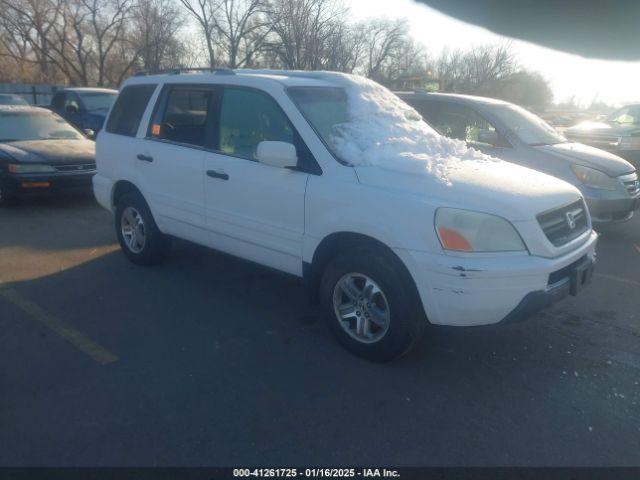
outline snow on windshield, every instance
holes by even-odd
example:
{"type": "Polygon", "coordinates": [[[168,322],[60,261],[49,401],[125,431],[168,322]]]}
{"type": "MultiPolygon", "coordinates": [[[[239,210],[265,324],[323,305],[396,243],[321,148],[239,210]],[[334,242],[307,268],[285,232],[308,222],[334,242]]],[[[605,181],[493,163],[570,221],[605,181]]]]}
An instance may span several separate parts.
{"type": "Polygon", "coordinates": [[[422,120],[419,113],[387,89],[373,81],[362,77],[344,74],[337,74],[331,81],[339,84],[345,89],[347,96],[348,122],[334,126],[331,140],[338,156],[353,165],[374,165],[384,168],[414,173],[431,173],[444,183],[449,183],[447,172],[456,167],[459,162],[468,160],[491,161],[496,160],[467,146],[464,142],[444,137],[440,135],[422,120]]]}

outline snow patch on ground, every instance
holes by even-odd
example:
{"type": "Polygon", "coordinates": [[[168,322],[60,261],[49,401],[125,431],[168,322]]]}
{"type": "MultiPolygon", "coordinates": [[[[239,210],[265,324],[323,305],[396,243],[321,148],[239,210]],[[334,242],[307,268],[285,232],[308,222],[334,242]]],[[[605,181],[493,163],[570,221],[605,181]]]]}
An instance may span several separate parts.
{"type": "Polygon", "coordinates": [[[435,175],[442,182],[450,184],[448,177],[451,170],[456,168],[462,161],[471,161],[479,163],[500,161],[466,146],[464,142],[447,138],[440,135],[425,122],[416,111],[387,89],[373,81],[359,76],[338,73],[333,81],[342,85],[347,94],[347,103],[349,122],[336,126],[332,141],[339,156],[351,164],[359,166],[371,165],[393,170],[419,174],[423,173],[435,175]]]}

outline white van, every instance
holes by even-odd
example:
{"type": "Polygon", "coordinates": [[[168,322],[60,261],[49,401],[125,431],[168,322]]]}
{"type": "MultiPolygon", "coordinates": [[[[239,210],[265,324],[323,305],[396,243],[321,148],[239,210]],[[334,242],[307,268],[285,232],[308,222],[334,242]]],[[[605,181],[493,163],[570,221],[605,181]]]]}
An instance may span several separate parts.
{"type": "Polygon", "coordinates": [[[576,295],[592,276],[597,237],[578,189],[556,178],[487,156],[432,130],[411,107],[380,85],[362,78],[338,73],[228,70],[192,71],[177,70],[168,73],[136,75],[125,82],[97,140],[97,174],[93,180],[96,200],[115,214],[116,231],[124,254],[136,264],[153,264],[162,259],[169,237],[178,237],[304,278],[323,306],[332,331],[347,349],[373,360],[389,360],[409,350],[429,323],[460,326],[480,325],[519,320],[569,294],[576,295]]]}

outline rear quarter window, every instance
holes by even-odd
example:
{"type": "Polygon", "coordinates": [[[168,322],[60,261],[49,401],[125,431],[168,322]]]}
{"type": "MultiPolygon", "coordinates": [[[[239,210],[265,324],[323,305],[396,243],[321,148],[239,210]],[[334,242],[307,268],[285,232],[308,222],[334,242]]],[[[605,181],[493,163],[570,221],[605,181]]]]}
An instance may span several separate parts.
{"type": "Polygon", "coordinates": [[[153,93],[156,89],[156,85],[136,85],[126,87],[121,91],[113,107],[106,126],[106,131],[110,133],[132,137],[136,135],[143,114],[153,93]]]}

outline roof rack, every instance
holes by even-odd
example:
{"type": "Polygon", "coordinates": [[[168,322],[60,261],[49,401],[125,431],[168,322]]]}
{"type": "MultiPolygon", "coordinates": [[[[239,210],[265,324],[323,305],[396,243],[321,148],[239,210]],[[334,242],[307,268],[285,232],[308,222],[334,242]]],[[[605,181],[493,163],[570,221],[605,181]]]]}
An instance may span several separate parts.
{"type": "Polygon", "coordinates": [[[210,72],[219,75],[235,75],[234,71],[230,69],[224,68],[193,67],[188,68],[182,68],[160,69],[153,69],[143,70],[135,73],[133,76],[137,77],[142,76],[157,75],[161,74],[174,75],[179,75],[183,73],[196,72],[210,72]]]}

